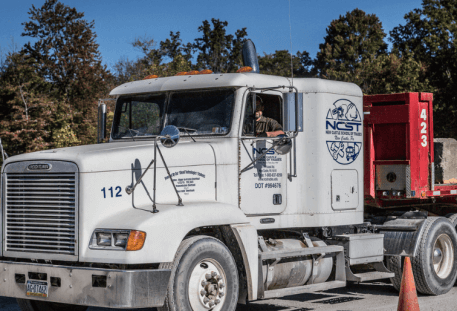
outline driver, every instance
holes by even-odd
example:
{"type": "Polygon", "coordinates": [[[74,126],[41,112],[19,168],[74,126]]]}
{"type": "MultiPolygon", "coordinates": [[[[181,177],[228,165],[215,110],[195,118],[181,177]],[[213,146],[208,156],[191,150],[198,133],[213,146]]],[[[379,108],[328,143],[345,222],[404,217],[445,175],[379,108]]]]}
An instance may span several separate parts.
{"type": "Polygon", "coordinates": [[[281,125],[275,120],[271,118],[265,117],[263,116],[263,112],[264,108],[262,102],[256,105],[255,119],[256,117],[256,136],[261,137],[275,137],[282,134],[285,134],[283,130],[281,125]]]}

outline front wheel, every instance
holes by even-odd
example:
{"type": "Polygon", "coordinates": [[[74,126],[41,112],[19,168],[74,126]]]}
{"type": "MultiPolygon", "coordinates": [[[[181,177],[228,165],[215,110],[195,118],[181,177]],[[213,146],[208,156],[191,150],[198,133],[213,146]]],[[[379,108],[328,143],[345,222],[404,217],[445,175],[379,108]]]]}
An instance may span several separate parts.
{"type": "Polygon", "coordinates": [[[197,236],[184,240],[180,246],[174,260],[167,295],[164,306],[157,309],[160,311],[206,311],[210,310],[215,311],[235,311],[238,299],[239,285],[236,263],[227,247],[221,242],[214,238],[206,236],[197,236]]]}
{"type": "Polygon", "coordinates": [[[84,311],[89,307],[83,306],[63,304],[43,301],[38,301],[23,299],[17,299],[17,303],[22,311],[84,311]]]}

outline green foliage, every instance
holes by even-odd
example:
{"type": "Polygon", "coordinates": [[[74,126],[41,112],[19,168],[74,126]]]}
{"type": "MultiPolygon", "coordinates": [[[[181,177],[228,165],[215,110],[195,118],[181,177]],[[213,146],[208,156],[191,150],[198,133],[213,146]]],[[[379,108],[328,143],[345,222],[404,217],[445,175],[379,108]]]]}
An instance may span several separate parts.
{"type": "Polygon", "coordinates": [[[10,155],[14,155],[22,153],[43,150],[57,145],[53,138],[54,132],[59,130],[62,123],[67,124],[71,122],[68,113],[62,114],[61,111],[68,111],[68,105],[61,101],[54,101],[47,95],[52,85],[39,75],[31,65],[34,61],[19,53],[8,55],[6,66],[0,80],[0,135],[4,144],[5,148],[10,155]]]}
{"type": "Polygon", "coordinates": [[[64,101],[58,105],[55,105],[52,110],[54,115],[53,122],[52,126],[53,126],[51,141],[52,141],[52,147],[57,148],[74,146],[82,144],[78,138],[73,128],[75,128],[74,123],[74,117],[77,113],[72,112],[69,104],[64,101]]]}
{"type": "Polygon", "coordinates": [[[155,40],[148,37],[138,38],[131,44],[136,48],[144,55],[135,62],[125,58],[120,59],[114,66],[118,84],[136,80],[140,80],[149,75],[157,75],[160,77],[172,76],[180,72],[185,72],[193,70],[209,69],[215,72],[235,72],[238,68],[242,66],[242,46],[247,35],[246,28],[236,31],[234,35],[226,33],[227,22],[216,19],[212,19],[210,24],[206,19],[197,31],[202,32],[202,37],[195,39],[194,43],[183,43],[179,31],[175,33],[171,31],[169,38],[157,44],[155,40]],[[196,64],[192,64],[193,52],[198,52],[196,59],[196,64]]]}
{"type": "Polygon", "coordinates": [[[406,23],[395,28],[391,33],[391,40],[394,46],[401,53],[414,53],[415,60],[426,65],[426,77],[436,90],[434,94],[434,131],[436,137],[450,137],[457,138],[457,40],[457,0],[424,0],[420,9],[415,9],[405,15],[406,23]]]}
{"type": "Polygon", "coordinates": [[[247,35],[246,28],[236,31],[234,36],[231,34],[227,35],[225,28],[228,26],[228,22],[213,18],[211,19],[212,27],[206,19],[197,31],[202,32],[202,37],[195,39],[195,42],[193,46],[199,53],[197,59],[197,68],[202,68],[209,69],[215,72],[225,73],[230,72],[235,72],[242,64],[242,46],[247,35]]]}
{"type": "Polygon", "coordinates": [[[316,64],[315,64],[320,76],[324,78],[341,80],[360,84],[364,81],[356,78],[358,72],[363,70],[363,62],[370,58],[375,58],[379,55],[385,54],[387,49],[387,45],[383,40],[386,35],[382,29],[382,25],[377,16],[373,14],[366,15],[363,10],[355,9],[344,16],[340,16],[338,20],[333,20],[326,30],[327,36],[324,38],[325,42],[319,45],[320,50],[317,55],[316,64]]]}
{"type": "Polygon", "coordinates": [[[188,43],[184,45],[180,36],[180,32],[170,32],[170,37],[159,43],[159,48],[153,48],[156,44],[154,40],[147,37],[135,39],[132,45],[143,53],[143,57],[136,61],[132,61],[125,58],[120,59],[114,66],[118,84],[136,80],[140,80],[149,75],[157,75],[161,77],[172,76],[179,72],[192,70],[192,65],[190,60],[192,57],[192,44],[188,43]],[[166,59],[170,62],[165,62],[166,59]]]}
{"type": "Polygon", "coordinates": [[[33,44],[29,42],[24,47],[24,54],[34,61],[32,64],[40,76],[51,82],[53,94],[56,98],[66,97],[72,106],[84,111],[94,98],[101,92],[106,91],[106,81],[108,74],[106,67],[101,64],[101,59],[96,40],[96,35],[93,31],[94,22],[89,22],[83,19],[84,13],[77,12],[76,8],[71,8],[55,0],[47,0],[40,9],[33,5],[29,12],[30,20],[24,24],[24,31],[22,35],[37,39],[33,44]]]}
{"type": "Polygon", "coordinates": [[[84,14],[55,0],[47,0],[40,9],[32,6],[28,13],[30,17],[29,21],[24,23],[24,31],[22,35],[36,39],[33,44],[29,42],[24,47],[21,53],[39,77],[48,82],[46,92],[42,91],[48,101],[52,102],[52,109],[55,114],[52,126],[52,146],[69,146],[81,143],[94,143],[96,139],[97,113],[96,105],[97,99],[105,95],[111,87],[110,83],[111,75],[101,63],[101,58],[96,41],[96,35],[93,31],[94,23],[83,20],[84,14]]]}
{"type": "Polygon", "coordinates": [[[376,57],[372,56],[364,60],[360,70],[355,73],[355,79],[361,81],[360,86],[365,94],[384,94],[410,92],[433,92],[434,88],[430,84],[428,79],[424,78],[426,74],[426,69],[421,62],[416,61],[411,54],[404,54],[400,57],[397,53],[393,52],[389,54],[382,54],[376,57]]]}
{"type": "Polygon", "coordinates": [[[295,55],[292,56],[292,65],[291,62],[291,56],[288,50],[278,50],[273,54],[268,54],[264,53],[264,56],[259,57],[259,61],[260,73],[265,74],[274,75],[287,77],[291,77],[291,64],[293,67],[293,77],[308,77],[313,75],[311,67],[312,61],[310,57],[308,52],[304,51],[303,53],[299,52],[295,55]]]}

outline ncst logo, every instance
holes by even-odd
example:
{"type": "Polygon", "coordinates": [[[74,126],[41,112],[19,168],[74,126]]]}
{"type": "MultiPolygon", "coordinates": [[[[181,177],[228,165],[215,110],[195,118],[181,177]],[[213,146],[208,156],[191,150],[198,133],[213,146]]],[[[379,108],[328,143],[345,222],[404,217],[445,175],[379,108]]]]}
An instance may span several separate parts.
{"type": "Polygon", "coordinates": [[[346,99],[340,99],[333,103],[333,107],[329,109],[326,119],[326,134],[330,139],[326,141],[327,147],[330,154],[337,163],[345,165],[349,164],[355,161],[361,151],[362,145],[361,139],[362,137],[362,118],[355,104],[346,99]]]}

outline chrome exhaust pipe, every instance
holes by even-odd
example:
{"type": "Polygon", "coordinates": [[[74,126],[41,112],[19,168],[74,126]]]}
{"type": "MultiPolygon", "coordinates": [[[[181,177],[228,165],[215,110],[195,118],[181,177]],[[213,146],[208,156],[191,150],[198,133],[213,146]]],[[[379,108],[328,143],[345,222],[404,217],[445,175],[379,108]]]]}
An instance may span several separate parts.
{"type": "Polygon", "coordinates": [[[259,73],[260,73],[258,60],[255,46],[253,42],[249,39],[247,39],[243,45],[242,53],[243,65],[251,67],[253,70],[250,72],[259,73]]]}

